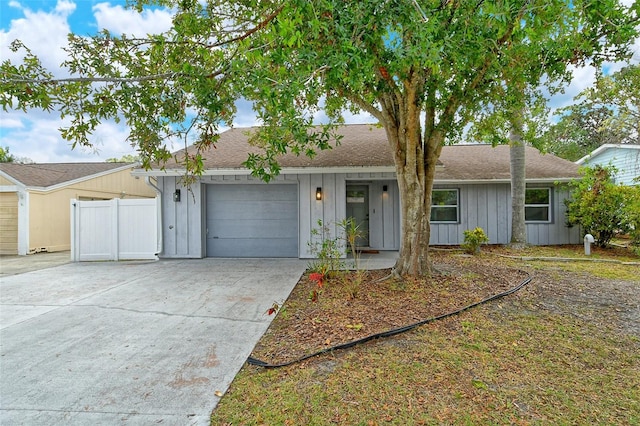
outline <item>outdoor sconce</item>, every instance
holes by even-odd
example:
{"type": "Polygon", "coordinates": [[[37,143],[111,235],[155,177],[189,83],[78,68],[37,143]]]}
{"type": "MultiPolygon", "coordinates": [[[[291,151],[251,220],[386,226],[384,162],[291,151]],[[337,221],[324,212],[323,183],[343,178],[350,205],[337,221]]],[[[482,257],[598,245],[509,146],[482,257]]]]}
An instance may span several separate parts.
{"type": "Polygon", "coordinates": [[[321,187],[317,187],[316,192],[316,200],[321,201],[322,199],[322,189],[321,187]]]}
{"type": "Polygon", "coordinates": [[[386,193],[387,193],[388,189],[388,185],[383,185],[383,192],[386,193]]]}
{"type": "Polygon", "coordinates": [[[173,195],[173,201],[176,202],[180,202],[181,198],[181,191],[180,189],[176,189],[173,195]]]}

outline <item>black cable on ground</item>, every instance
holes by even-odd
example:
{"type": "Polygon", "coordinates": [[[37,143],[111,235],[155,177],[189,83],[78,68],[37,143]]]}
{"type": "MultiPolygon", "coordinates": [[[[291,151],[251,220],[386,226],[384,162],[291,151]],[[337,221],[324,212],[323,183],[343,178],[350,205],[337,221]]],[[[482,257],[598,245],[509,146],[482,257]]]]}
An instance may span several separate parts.
{"type": "Polygon", "coordinates": [[[288,366],[322,354],[338,350],[345,349],[377,339],[397,335],[414,329],[425,324],[450,317],[491,301],[496,300],[519,291],[530,282],[533,278],[527,273],[523,271],[528,277],[514,287],[510,289],[459,309],[448,313],[433,317],[405,326],[375,334],[353,341],[323,349],[316,352],[288,362],[277,364],[270,364],[264,361],[250,357],[246,360],[248,364],[267,368],[276,368],[288,366]]]}

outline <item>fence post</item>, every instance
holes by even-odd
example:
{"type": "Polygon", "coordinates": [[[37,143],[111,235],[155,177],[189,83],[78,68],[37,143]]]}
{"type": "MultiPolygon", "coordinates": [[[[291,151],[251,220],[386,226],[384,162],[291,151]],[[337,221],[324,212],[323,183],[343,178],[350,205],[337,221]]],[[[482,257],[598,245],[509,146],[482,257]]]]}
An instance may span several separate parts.
{"type": "Polygon", "coordinates": [[[79,245],[77,239],[78,230],[77,229],[79,217],[78,219],[77,199],[70,199],[70,226],[71,234],[70,238],[71,248],[70,256],[72,262],[79,262],[79,245]]]}

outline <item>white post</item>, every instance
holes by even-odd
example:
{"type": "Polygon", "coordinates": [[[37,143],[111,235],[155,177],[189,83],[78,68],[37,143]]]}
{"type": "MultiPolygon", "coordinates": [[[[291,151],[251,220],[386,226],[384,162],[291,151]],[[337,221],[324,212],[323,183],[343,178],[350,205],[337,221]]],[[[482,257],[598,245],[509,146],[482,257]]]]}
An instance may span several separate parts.
{"type": "Polygon", "coordinates": [[[591,244],[595,242],[595,241],[594,237],[590,234],[586,234],[584,237],[584,245],[585,255],[589,256],[591,253],[591,244]]]}

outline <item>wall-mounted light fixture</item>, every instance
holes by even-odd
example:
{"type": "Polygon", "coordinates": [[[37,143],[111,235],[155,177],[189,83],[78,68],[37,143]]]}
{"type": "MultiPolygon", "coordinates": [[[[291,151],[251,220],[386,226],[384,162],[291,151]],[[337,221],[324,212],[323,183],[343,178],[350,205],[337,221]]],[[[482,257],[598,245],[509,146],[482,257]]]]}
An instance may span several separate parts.
{"type": "Polygon", "coordinates": [[[173,195],[173,201],[176,202],[180,202],[181,200],[181,191],[180,189],[176,189],[173,195]]]}
{"type": "Polygon", "coordinates": [[[383,192],[386,193],[387,193],[388,189],[388,185],[383,185],[383,192]]]}
{"type": "Polygon", "coordinates": [[[320,201],[321,199],[322,201],[322,189],[321,187],[317,187],[316,192],[316,200],[320,201]]]}

